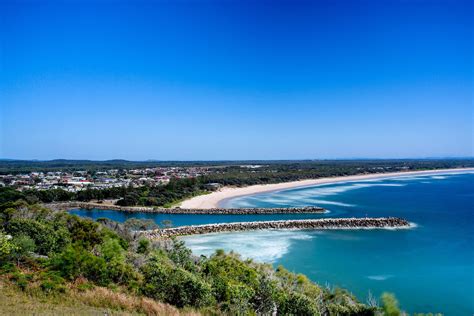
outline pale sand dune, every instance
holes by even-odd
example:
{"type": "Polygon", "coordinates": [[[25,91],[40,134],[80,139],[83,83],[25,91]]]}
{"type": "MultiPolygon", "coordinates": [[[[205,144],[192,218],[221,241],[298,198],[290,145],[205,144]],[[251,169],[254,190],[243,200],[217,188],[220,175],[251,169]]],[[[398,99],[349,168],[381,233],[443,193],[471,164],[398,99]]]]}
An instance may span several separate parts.
{"type": "Polygon", "coordinates": [[[288,182],[273,184],[255,185],[244,187],[225,187],[215,192],[205,195],[197,196],[182,202],[179,206],[182,208],[189,208],[202,209],[217,208],[222,200],[240,196],[281,190],[300,187],[341,182],[363,180],[402,176],[407,176],[433,174],[470,171],[474,171],[474,168],[460,168],[458,169],[444,169],[420,171],[415,171],[373,174],[338,177],[322,178],[288,182]]]}

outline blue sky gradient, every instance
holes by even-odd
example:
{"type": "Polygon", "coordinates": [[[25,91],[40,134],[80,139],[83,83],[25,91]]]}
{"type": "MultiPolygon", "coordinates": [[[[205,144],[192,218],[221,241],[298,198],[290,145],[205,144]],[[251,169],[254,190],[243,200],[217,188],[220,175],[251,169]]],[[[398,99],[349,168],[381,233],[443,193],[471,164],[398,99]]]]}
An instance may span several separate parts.
{"type": "Polygon", "coordinates": [[[0,116],[0,158],[41,159],[68,158],[74,159],[187,160],[355,158],[360,157],[383,158],[460,156],[474,156],[473,107],[473,62],[474,10],[472,1],[403,1],[329,1],[322,1],[38,1],[4,1],[0,3],[0,116]]]}

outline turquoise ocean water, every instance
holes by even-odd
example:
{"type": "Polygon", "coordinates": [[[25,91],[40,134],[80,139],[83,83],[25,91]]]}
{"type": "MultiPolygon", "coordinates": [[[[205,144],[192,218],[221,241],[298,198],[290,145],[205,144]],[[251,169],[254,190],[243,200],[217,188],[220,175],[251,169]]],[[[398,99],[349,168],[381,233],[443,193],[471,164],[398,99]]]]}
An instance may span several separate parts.
{"type": "Polygon", "coordinates": [[[395,216],[403,217],[416,224],[416,228],[400,230],[344,230],[320,231],[298,230],[274,231],[270,230],[201,235],[183,238],[194,253],[207,255],[218,249],[233,250],[255,260],[280,264],[293,271],[303,273],[320,284],[347,288],[364,302],[370,291],[375,297],[386,291],[395,293],[403,308],[409,312],[440,312],[446,315],[472,315],[474,311],[474,173],[450,173],[420,176],[400,176],[395,178],[349,182],[300,188],[236,198],[224,201],[222,207],[281,207],[317,205],[327,208],[330,212],[326,214],[286,215],[175,215],[123,213],[114,211],[84,210],[73,210],[72,213],[93,218],[106,217],[119,221],[132,217],[151,218],[158,222],[164,219],[173,220],[174,226],[222,222],[331,217],[395,216]]]}

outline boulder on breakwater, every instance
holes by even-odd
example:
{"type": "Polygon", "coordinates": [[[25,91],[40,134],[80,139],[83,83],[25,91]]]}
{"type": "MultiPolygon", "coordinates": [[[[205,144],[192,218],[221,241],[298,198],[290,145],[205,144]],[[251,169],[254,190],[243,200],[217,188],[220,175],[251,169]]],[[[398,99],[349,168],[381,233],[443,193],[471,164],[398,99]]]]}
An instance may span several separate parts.
{"type": "Polygon", "coordinates": [[[151,239],[160,238],[167,238],[175,236],[179,236],[201,234],[240,231],[264,229],[313,229],[317,230],[322,229],[358,229],[391,228],[406,228],[410,227],[410,223],[405,219],[389,217],[383,218],[338,218],[318,219],[296,220],[265,221],[249,222],[224,223],[186,226],[146,231],[140,232],[144,236],[151,239]]]}
{"type": "Polygon", "coordinates": [[[306,214],[323,213],[327,211],[323,208],[314,206],[304,207],[278,208],[224,208],[202,209],[167,208],[141,207],[125,207],[113,205],[106,205],[98,203],[80,202],[69,202],[65,203],[52,203],[45,205],[48,207],[54,209],[71,209],[75,208],[88,209],[92,209],[113,210],[127,212],[142,212],[164,214],[193,214],[236,215],[259,214],[306,214]]]}

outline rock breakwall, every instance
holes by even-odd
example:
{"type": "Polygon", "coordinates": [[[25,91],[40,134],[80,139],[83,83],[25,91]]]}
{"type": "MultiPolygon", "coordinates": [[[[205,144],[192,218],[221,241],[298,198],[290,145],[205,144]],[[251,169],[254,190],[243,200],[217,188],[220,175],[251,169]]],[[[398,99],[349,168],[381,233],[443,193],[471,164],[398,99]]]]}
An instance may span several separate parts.
{"type": "Polygon", "coordinates": [[[192,235],[201,234],[240,231],[266,229],[313,229],[317,230],[322,229],[354,229],[409,228],[410,224],[407,220],[399,218],[386,217],[384,218],[338,218],[318,219],[296,220],[268,221],[244,222],[211,224],[201,225],[185,226],[173,228],[160,229],[140,232],[146,237],[152,239],[159,238],[166,238],[176,236],[192,235]]]}
{"type": "Polygon", "coordinates": [[[327,211],[323,208],[314,206],[308,207],[275,208],[225,208],[203,209],[166,208],[142,207],[126,207],[96,203],[78,202],[69,202],[65,203],[54,203],[46,204],[47,207],[58,210],[68,210],[76,208],[85,209],[92,209],[113,210],[127,212],[140,212],[164,214],[193,214],[236,215],[259,214],[303,214],[324,213],[327,211]]]}

